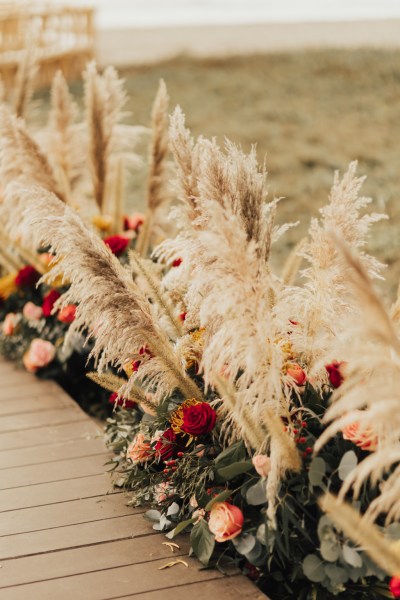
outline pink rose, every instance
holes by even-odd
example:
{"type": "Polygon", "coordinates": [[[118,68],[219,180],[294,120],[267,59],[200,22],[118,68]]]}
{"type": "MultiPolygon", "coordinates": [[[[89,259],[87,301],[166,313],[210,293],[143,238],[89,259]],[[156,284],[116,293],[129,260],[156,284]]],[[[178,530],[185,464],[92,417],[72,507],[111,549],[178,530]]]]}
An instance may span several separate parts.
{"type": "Polygon", "coordinates": [[[214,535],[217,542],[223,542],[235,538],[241,533],[244,521],[244,517],[240,508],[226,502],[216,502],[211,509],[208,525],[210,530],[214,535]]]}
{"type": "Polygon", "coordinates": [[[271,467],[271,461],[269,457],[261,454],[253,456],[252,461],[254,467],[257,473],[262,477],[267,477],[270,471],[271,467]]]}
{"type": "Polygon", "coordinates": [[[157,504],[162,503],[176,494],[176,490],[173,487],[170,482],[163,482],[156,485],[154,491],[154,499],[157,504]]]}
{"type": "Polygon", "coordinates": [[[43,315],[43,312],[41,307],[37,305],[36,305],[32,302],[27,302],[24,307],[23,310],[23,315],[27,320],[36,321],[40,320],[43,315]]]}
{"type": "Polygon", "coordinates": [[[38,338],[37,338],[32,341],[28,350],[23,357],[23,363],[27,371],[33,373],[49,364],[55,358],[56,352],[55,346],[51,342],[38,338]]]}
{"type": "MultiPolygon", "coordinates": [[[[357,446],[366,451],[373,452],[377,449],[378,443],[378,438],[376,434],[370,427],[362,427],[359,421],[354,421],[343,428],[342,433],[344,439],[352,442],[357,446]]],[[[362,417],[362,411],[357,411],[362,417]]]]}
{"type": "Polygon", "coordinates": [[[18,315],[14,313],[8,313],[5,318],[2,327],[2,331],[4,335],[9,336],[13,335],[13,334],[18,323],[18,315]]]}
{"type": "Polygon", "coordinates": [[[152,453],[150,442],[148,441],[143,433],[138,433],[127,449],[127,456],[134,464],[143,463],[147,461],[150,457],[152,453]]]}
{"type": "Polygon", "coordinates": [[[73,304],[69,304],[61,309],[59,312],[57,317],[59,321],[68,324],[72,323],[75,319],[76,313],[76,306],[73,304]]]}

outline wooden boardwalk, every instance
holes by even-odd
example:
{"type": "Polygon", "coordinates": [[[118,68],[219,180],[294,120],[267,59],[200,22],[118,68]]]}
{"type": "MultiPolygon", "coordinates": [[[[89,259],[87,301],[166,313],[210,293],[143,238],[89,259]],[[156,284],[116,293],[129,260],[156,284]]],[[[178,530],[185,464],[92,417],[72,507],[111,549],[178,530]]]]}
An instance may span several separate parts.
{"type": "Polygon", "coordinates": [[[0,361],[0,600],[109,600],[113,599],[174,600],[253,600],[266,598],[244,577],[237,574],[227,577],[214,570],[202,570],[197,560],[187,557],[188,541],[183,535],[177,540],[181,548],[173,553],[165,544],[165,536],[154,532],[142,515],[143,510],[126,507],[127,495],[111,490],[109,474],[105,473],[107,453],[98,427],[55,383],[40,381],[5,361],[0,361]],[[181,557],[189,564],[188,568],[181,564],[162,570],[158,569],[175,557],[181,557]]]}

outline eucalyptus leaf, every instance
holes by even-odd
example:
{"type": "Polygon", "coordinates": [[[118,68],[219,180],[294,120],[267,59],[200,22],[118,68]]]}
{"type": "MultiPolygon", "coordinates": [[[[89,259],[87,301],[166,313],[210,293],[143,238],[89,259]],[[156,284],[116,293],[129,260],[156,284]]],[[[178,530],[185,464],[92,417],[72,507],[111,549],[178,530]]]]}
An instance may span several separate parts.
{"type": "Polygon", "coordinates": [[[319,486],[323,483],[323,479],[326,473],[326,464],[324,460],[320,457],[315,457],[310,464],[308,475],[311,485],[315,486],[319,486]]]}
{"type": "Polygon", "coordinates": [[[323,581],[326,576],[323,562],[316,554],[311,554],[307,555],[303,561],[302,566],[304,575],[311,581],[315,583],[319,583],[323,581]]]}
{"type": "Polygon", "coordinates": [[[335,562],[339,558],[340,554],[340,545],[336,539],[326,539],[321,542],[320,549],[321,554],[324,559],[329,562],[335,562]]]}
{"type": "Polygon", "coordinates": [[[232,542],[236,549],[239,554],[246,555],[253,550],[255,546],[257,541],[255,536],[251,534],[243,534],[233,539],[232,542]]]}
{"type": "Polygon", "coordinates": [[[159,511],[151,509],[151,510],[146,511],[144,515],[144,518],[148,520],[155,521],[159,522],[161,518],[161,514],[159,511]]]}
{"type": "Polygon", "coordinates": [[[190,539],[192,548],[194,553],[203,565],[207,566],[213,553],[215,545],[215,540],[214,536],[209,530],[207,522],[202,518],[192,529],[190,539]]]}
{"type": "Polygon", "coordinates": [[[256,565],[263,564],[265,561],[265,551],[261,543],[257,540],[256,539],[256,544],[255,544],[253,549],[245,555],[247,560],[253,565],[258,566],[256,565]]]}
{"type": "Polygon", "coordinates": [[[196,521],[195,517],[190,519],[186,520],[179,523],[178,524],[172,531],[167,534],[168,539],[172,539],[175,537],[180,533],[185,530],[188,526],[195,522],[196,521]]]}
{"type": "Polygon", "coordinates": [[[180,510],[180,509],[179,505],[175,502],[173,502],[169,507],[167,512],[167,516],[173,516],[178,514],[180,510]]]}
{"type": "Polygon", "coordinates": [[[258,528],[257,530],[256,537],[259,542],[265,546],[266,546],[267,542],[267,536],[266,538],[267,532],[265,523],[262,523],[258,528]]]}
{"type": "Polygon", "coordinates": [[[265,482],[262,478],[258,482],[247,490],[246,497],[248,504],[257,506],[266,503],[267,500],[266,495],[265,482]]]}
{"type": "Polygon", "coordinates": [[[342,549],[342,554],[344,559],[346,563],[355,568],[360,568],[362,565],[362,558],[359,552],[354,548],[345,544],[342,549]]]}
{"type": "Polygon", "coordinates": [[[356,455],[354,451],[350,450],[344,454],[340,462],[339,466],[338,475],[343,482],[351,472],[356,468],[358,460],[356,455]]]}
{"type": "Polygon", "coordinates": [[[325,565],[325,570],[326,574],[335,586],[339,586],[344,583],[348,580],[348,575],[345,569],[335,564],[325,565]]]}

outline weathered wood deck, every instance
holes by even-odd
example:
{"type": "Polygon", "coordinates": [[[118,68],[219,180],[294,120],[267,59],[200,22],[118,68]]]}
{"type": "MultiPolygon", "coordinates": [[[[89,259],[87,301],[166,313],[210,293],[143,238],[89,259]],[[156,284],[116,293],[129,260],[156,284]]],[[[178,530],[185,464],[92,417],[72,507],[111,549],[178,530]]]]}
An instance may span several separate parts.
{"type": "Polygon", "coordinates": [[[127,495],[111,490],[109,475],[104,471],[107,454],[98,426],[54,383],[40,381],[5,361],[0,362],[0,599],[5,600],[108,600],[114,599],[177,600],[241,600],[266,598],[245,577],[238,575],[227,577],[214,570],[201,570],[198,561],[187,557],[188,541],[181,537],[178,542],[181,548],[173,553],[164,543],[166,537],[153,531],[150,524],[143,519],[142,510],[126,507],[127,495]],[[187,569],[182,563],[166,570],[157,570],[173,557],[183,557],[189,565],[187,569]]]}

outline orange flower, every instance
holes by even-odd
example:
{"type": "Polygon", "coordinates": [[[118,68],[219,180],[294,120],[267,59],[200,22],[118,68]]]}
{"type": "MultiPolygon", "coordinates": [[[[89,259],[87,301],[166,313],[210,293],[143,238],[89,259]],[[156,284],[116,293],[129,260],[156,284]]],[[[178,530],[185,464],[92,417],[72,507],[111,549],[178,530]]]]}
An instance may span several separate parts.
{"type": "Polygon", "coordinates": [[[152,454],[150,442],[148,441],[143,433],[138,433],[132,442],[129,446],[127,450],[127,457],[135,464],[147,462],[151,455],[152,454]]]}
{"type": "Polygon", "coordinates": [[[218,502],[213,505],[211,510],[208,524],[210,531],[214,534],[216,542],[223,542],[235,538],[241,533],[244,521],[244,517],[240,508],[226,502],[218,502]]]}
{"type": "MultiPolygon", "coordinates": [[[[378,438],[376,434],[370,427],[363,427],[359,421],[355,421],[344,427],[342,431],[343,437],[344,439],[353,442],[357,446],[364,450],[372,452],[376,450],[378,445],[378,438]]],[[[356,411],[362,416],[362,411],[356,411]]]]}
{"type": "Polygon", "coordinates": [[[303,386],[307,380],[307,376],[305,372],[298,363],[288,363],[286,369],[286,374],[299,386],[303,386]]]}

